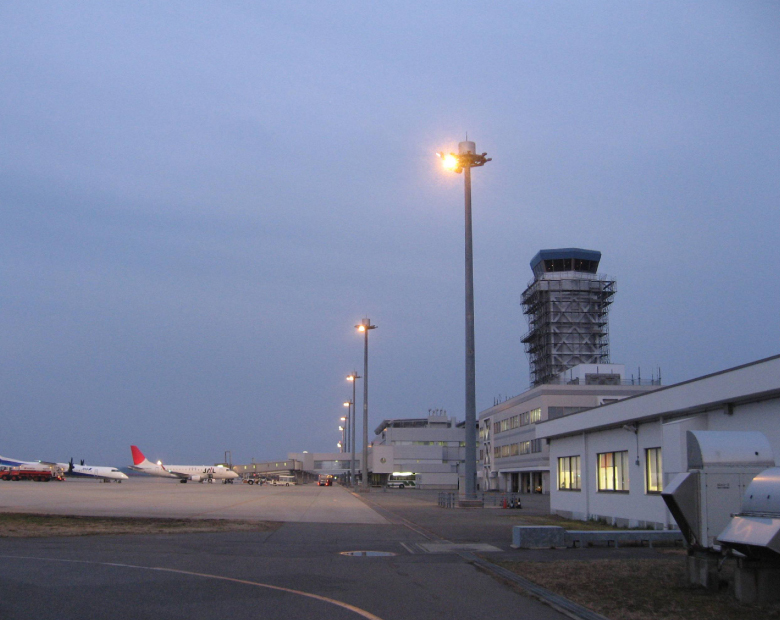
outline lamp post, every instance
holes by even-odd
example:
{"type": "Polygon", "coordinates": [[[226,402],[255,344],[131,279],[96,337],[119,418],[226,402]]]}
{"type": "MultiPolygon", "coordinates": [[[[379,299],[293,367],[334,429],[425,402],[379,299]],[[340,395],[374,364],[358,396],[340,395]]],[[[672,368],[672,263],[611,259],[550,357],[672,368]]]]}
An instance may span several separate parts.
{"type": "MultiPolygon", "coordinates": [[[[344,453],[349,451],[350,438],[349,437],[349,414],[346,416],[341,416],[340,420],[345,428],[345,429],[340,428],[340,430],[344,430],[345,433],[344,438],[345,442],[345,446],[344,453]]],[[[343,406],[349,406],[350,403],[345,402],[343,406]]]]}
{"type": "Polygon", "coordinates": [[[345,427],[344,427],[340,425],[338,428],[342,435],[342,438],[339,444],[341,447],[340,452],[342,453],[346,451],[345,446],[345,427]]]}
{"type": "Polygon", "coordinates": [[[465,422],[466,444],[465,467],[465,500],[476,499],[476,431],[475,366],[474,309],[471,198],[471,168],[485,165],[491,158],[486,157],[487,153],[477,154],[474,142],[465,141],[459,143],[458,153],[436,153],[443,161],[444,167],[457,173],[464,172],[465,224],[465,295],[466,341],[465,422]]]}
{"type": "Polygon", "coordinates": [[[349,452],[349,446],[355,441],[355,437],[350,437],[349,422],[352,418],[352,405],[354,404],[350,399],[343,404],[347,409],[347,415],[342,417],[341,420],[347,428],[347,441],[346,448],[343,452],[349,452]]]}
{"type": "Polygon", "coordinates": [[[364,373],[363,377],[364,383],[363,406],[363,444],[361,473],[362,479],[362,484],[364,491],[369,491],[368,470],[368,372],[368,334],[370,330],[378,328],[376,325],[371,325],[370,318],[364,318],[359,325],[354,326],[364,334],[364,373]]]}
{"type": "Polygon", "coordinates": [[[362,377],[357,374],[357,371],[353,371],[351,375],[347,376],[347,380],[351,382],[353,390],[352,399],[352,409],[353,413],[351,421],[351,452],[350,475],[350,482],[354,487],[355,481],[355,455],[356,433],[356,424],[355,420],[356,416],[356,381],[362,377]]]}

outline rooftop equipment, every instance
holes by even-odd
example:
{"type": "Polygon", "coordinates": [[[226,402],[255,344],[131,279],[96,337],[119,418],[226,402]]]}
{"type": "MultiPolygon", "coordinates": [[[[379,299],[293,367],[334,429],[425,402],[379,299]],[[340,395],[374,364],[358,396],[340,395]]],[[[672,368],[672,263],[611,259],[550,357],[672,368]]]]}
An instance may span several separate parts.
{"type": "Polygon", "coordinates": [[[780,467],[773,467],[762,472],[752,480],[743,498],[740,512],[734,515],[722,533],[718,536],[718,540],[724,547],[735,550],[752,559],[780,561],[780,467]]]}
{"type": "Polygon", "coordinates": [[[718,536],[729,523],[732,514],[739,511],[743,495],[755,477],[767,468],[776,466],[772,449],[765,435],[759,432],[688,431],[686,435],[688,463],[688,471],[676,475],[663,491],[662,496],[690,548],[701,550],[718,548],[718,536]]]}

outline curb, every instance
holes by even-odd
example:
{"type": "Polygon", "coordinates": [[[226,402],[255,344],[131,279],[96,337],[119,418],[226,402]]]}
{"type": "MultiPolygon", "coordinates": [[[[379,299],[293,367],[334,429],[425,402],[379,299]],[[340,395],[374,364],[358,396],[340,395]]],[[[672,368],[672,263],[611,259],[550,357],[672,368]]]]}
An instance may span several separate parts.
{"type": "Polygon", "coordinates": [[[569,617],[575,620],[609,620],[609,619],[548,590],[502,567],[468,552],[458,552],[460,556],[467,561],[479,567],[495,576],[510,582],[520,587],[530,595],[569,617]]]}

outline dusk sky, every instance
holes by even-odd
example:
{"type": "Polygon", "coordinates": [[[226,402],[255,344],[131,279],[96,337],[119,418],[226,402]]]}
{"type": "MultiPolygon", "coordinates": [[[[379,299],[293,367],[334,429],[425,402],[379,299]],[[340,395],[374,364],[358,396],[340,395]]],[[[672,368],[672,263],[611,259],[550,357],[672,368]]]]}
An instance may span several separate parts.
{"type": "Polygon", "coordinates": [[[464,418],[464,259],[463,176],[443,171],[434,153],[469,137],[494,160],[473,172],[477,412],[529,387],[529,368],[521,337],[529,329],[519,301],[532,274],[528,262],[542,248],[578,247],[602,251],[600,271],[618,280],[610,317],[611,361],[648,377],[660,367],[667,385],[780,353],[780,7],[776,1],[388,2],[188,2],[2,2],[0,13],[0,455],[29,459],[86,459],[89,464],[129,465],[131,444],[169,463],[215,463],[230,449],[235,463],[284,457],[290,451],[336,451],[338,419],[352,390],[344,376],[363,364],[363,340],[353,327],[367,316],[376,324],[369,345],[370,433],[383,418],[423,416],[433,407],[464,418]]]}

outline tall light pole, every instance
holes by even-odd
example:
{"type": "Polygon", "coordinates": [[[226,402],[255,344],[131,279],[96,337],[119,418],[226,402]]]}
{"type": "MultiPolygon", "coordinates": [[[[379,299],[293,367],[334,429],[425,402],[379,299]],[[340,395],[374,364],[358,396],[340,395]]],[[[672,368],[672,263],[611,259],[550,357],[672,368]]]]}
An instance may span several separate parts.
{"type": "Polygon", "coordinates": [[[465,222],[465,301],[466,335],[465,428],[466,438],[465,473],[465,500],[476,499],[476,413],[475,390],[475,352],[473,274],[472,226],[471,205],[471,168],[485,165],[491,158],[486,157],[487,153],[477,154],[474,142],[465,141],[459,143],[458,153],[436,153],[443,161],[445,167],[457,173],[464,172],[465,222]]]}
{"type": "Polygon", "coordinates": [[[370,330],[378,328],[376,325],[371,325],[369,317],[361,320],[361,324],[355,326],[359,332],[364,333],[364,373],[363,377],[364,383],[363,408],[363,445],[361,475],[362,477],[362,484],[364,491],[369,491],[368,470],[368,334],[370,330]]]}
{"type": "MultiPolygon", "coordinates": [[[[349,434],[349,422],[351,414],[348,409],[348,416],[341,416],[340,420],[345,428],[344,427],[345,437],[345,448],[344,452],[348,452],[349,450],[350,439],[349,434]]],[[[349,402],[345,402],[344,405],[346,408],[352,404],[349,402]]]]}
{"type": "Polygon", "coordinates": [[[355,420],[356,416],[356,381],[362,377],[357,374],[357,371],[353,371],[351,375],[347,376],[347,380],[351,382],[353,390],[352,399],[352,409],[353,413],[351,423],[351,453],[350,476],[350,482],[353,487],[355,484],[355,455],[356,433],[356,424],[355,420]]]}

